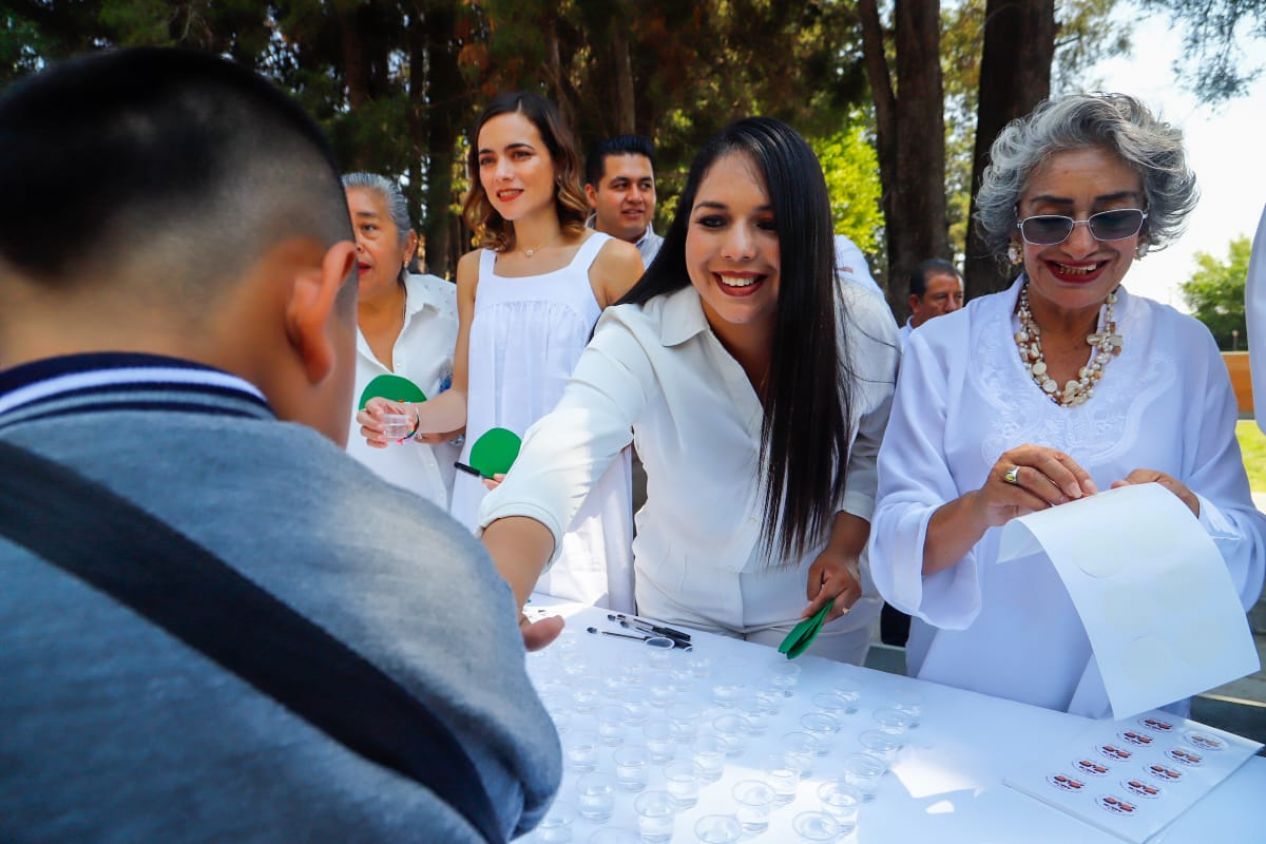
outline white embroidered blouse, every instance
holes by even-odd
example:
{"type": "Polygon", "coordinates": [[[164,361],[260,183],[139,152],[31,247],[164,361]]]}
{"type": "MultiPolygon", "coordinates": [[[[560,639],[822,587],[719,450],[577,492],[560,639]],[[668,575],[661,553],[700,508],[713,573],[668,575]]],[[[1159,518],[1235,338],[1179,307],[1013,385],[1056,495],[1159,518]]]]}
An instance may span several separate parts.
{"type": "Polygon", "coordinates": [[[911,675],[1050,708],[1101,718],[1109,707],[1085,632],[1057,574],[1047,561],[1037,566],[996,566],[1000,529],[993,528],[954,566],[925,578],[921,572],[925,534],[931,514],[943,504],[980,487],[1002,453],[1026,442],[1049,446],[1070,454],[1104,490],[1136,468],[1158,469],[1182,481],[1200,498],[1200,519],[1221,552],[1246,608],[1260,593],[1266,561],[1266,519],[1254,509],[1235,434],[1236,408],[1227,372],[1208,330],[1195,320],[1150,300],[1118,291],[1118,329],[1124,338],[1123,353],[1107,366],[1091,400],[1079,407],[1065,409],[1051,402],[1023,369],[1013,338],[1016,328],[1013,316],[1021,280],[1007,291],[973,300],[964,310],[929,322],[909,337],[879,464],[878,500],[869,548],[872,576],[887,601],[915,617],[906,657],[911,675]]]}

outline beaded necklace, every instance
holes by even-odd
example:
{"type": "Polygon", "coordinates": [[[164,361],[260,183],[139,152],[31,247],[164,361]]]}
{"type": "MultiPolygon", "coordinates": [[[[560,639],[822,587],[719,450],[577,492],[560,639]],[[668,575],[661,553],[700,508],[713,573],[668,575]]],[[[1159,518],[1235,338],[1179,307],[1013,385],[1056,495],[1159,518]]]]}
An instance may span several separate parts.
{"type": "Polygon", "coordinates": [[[1029,303],[1028,284],[1026,283],[1020,294],[1017,312],[1020,328],[1014,337],[1026,370],[1041,389],[1057,405],[1069,407],[1083,405],[1093,394],[1094,384],[1099,381],[1108,362],[1122,351],[1123,339],[1116,331],[1114,308],[1117,298],[1115,290],[1108,295],[1103,314],[1103,330],[1089,334],[1085,341],[1093,348],[1090,358],[1078,373],[1078,378],[1067,381],[1063,388],[1048,374],[1048,368],[1041,350],[1040,329],[1033,319],[1029,303]]]}

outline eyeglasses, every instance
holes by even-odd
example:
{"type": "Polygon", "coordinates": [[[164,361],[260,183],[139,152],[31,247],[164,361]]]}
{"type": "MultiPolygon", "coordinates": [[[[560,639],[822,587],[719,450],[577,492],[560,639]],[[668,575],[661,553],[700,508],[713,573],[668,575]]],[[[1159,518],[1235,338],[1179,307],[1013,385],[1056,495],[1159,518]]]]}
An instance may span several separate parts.
{"type": "Polygon", "coordinates": [[[1099,241],[1114,241],[1137,235],[1149,214],[1139,209],[1114,209],[1093,214],[1083,221],[1062,215],[1038,215],[1025,218],[1018,222],[1017,226],[1025,242],[1032,245],[1049,246],[1061,243],[1068,239],[1077,225],[1086,225],[1095,239],[1099,241]]]}

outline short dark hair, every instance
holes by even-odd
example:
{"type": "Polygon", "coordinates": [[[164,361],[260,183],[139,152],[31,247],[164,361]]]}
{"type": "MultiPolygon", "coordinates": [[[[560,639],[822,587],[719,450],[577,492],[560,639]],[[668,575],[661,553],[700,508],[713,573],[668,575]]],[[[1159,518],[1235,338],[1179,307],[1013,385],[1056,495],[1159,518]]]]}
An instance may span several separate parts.
{"type": "Polygon", "coordinates": [[[162,279],[137,279],[138,283],[171,285],[173,293],[203,298],[217,279],[235,279],[280,238],[311,236],[329,245],[352,236],[335,158],[319,128],[292,99],[250,70],[209,54],[177,49],[141,48],[100,53],[62,63],[18,83],[0,95],[0,211],[0,261],[48,288],[66,288],[79,279],[127,271],[131,265],[162,269],[162,279]],[[90,260],[99,272],[75,272],[90,260]]]}
{"type": "Polygon", "coordinates": [[[778,311],[766,388],[759,465],[765,467],[762,538],[766,550],[791,565],[826,537],[844,492],[851,436],[853,399],[847,343],[838,341],[849,329],[837,325],[837,282],[830,201],[822,169],[809,144],[787,124],[769,117],[740,119],[709,139],[694,158],[672,222],[650,267],[618,304],[641,304],[691,285],[684,257],[690,217],[702,181],[717,160],[732,153],[749,157],[763,181],[773,212],[780,253],[778,311]]]}
{"type": "Polygon", "coordinates": [[[586,184],[598,186],[605,172],[605,161],[607,157],[622,155],[638,155],[645,156],[654,168],[654,147],[649,138],[639,135],[618,135],[598,142],[590,150],[586,160],[586,184]]]}
{"type": "Polygon", "coordinates": [[[918,296],[921,300],[926,293],[926,285],[929,277],[935,275],[951,275],[957,278],[962,282],[962,276],[958,269],[949,261],[933,257],[922,262],[912,271],[909,277],[909,294],[918,296]]]}

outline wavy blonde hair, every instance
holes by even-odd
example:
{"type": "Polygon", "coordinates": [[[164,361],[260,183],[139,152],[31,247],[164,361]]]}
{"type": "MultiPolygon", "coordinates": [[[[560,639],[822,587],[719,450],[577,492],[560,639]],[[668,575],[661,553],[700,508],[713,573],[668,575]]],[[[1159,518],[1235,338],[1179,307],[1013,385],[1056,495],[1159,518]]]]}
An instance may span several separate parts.
{"type": "Polygon", "coordinates": [[[550,154],[554,173],[554,200],[560,226],[565,234],[575,236],[583,233],[590,210],[581,188],[582,163],[573,135],[565,124],[557,107],[547,98],[533,92],[512,92],[498,95],[486,108],[477,122],[467,158],[467,169],[471,187],[464,200],[462,212],[465,222],[475,233],[480,246],[500,252],[508,252],[516,246],[513,224],[503,218],[493,207],[479,178],[478,135],[483,126],[494,117],[509,113],[520,113],[536,127],[550,154]]]}

